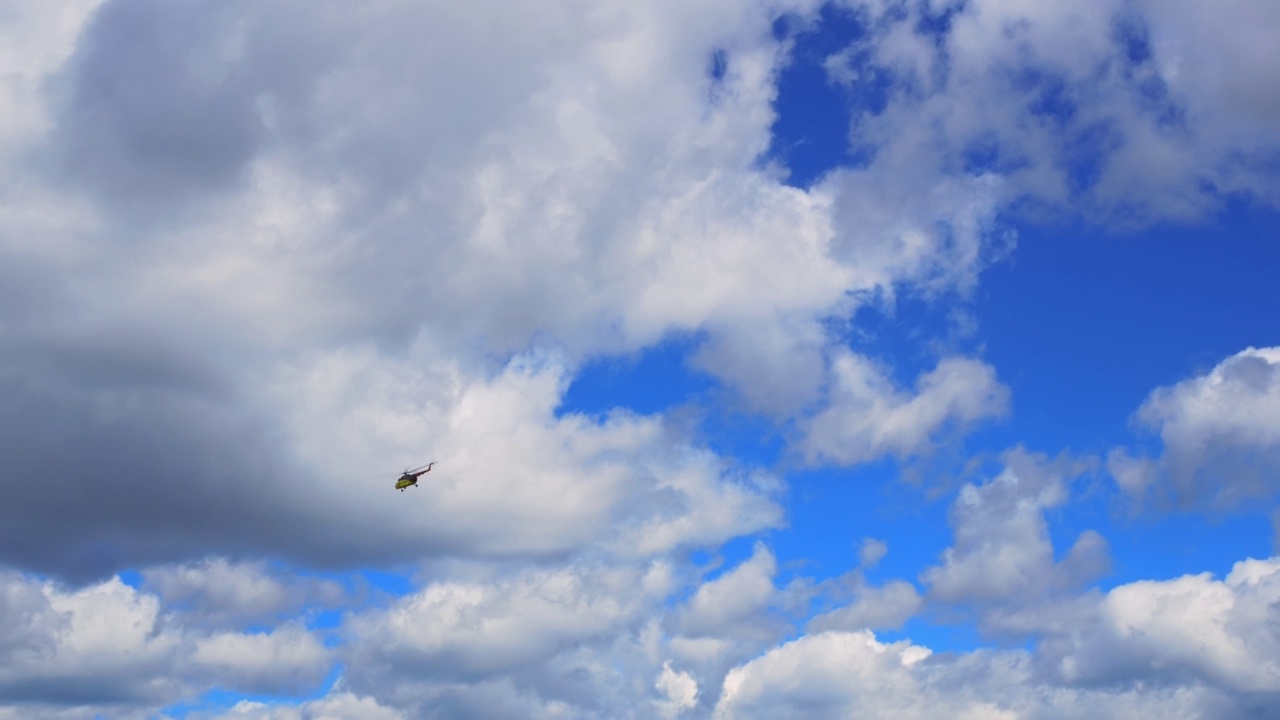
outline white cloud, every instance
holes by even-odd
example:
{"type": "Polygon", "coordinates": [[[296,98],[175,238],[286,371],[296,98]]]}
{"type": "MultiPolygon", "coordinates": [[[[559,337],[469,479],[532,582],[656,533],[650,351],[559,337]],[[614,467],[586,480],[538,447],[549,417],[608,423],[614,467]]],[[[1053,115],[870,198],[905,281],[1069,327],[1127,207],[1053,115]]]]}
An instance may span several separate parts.
{"type": "Polygon", "coordinates": [[[202,668],[206,668],[220,686],[238,688],[246,692],[300,693],[312,688],[322,680],[330,667],[331,655],[304,627],[285,625],[266,633],[247,633],[221,632],[196,641],[191,656],[193,662],[202,668]]]}
{"type": "Polygon", "coordinates": [[[187,622],[193,622],[196,615],[204,622],[219,628],[241,627],[259,622],[270,622],[298,612],[306,605],[326,604],[333,605],[343,599],[344,591],[333,581],[311,580],[271,573],[265,563],[233,563],[221,558],[207,558],[199,562],[149,568],[144,572],[145,588],[157,595],[167,607],[183,610],[187,622]]]}
{"type": "Polygon", "coordinates": [[[182,654],[182,636],[162,628],[159,602],[152,596],[142,595],[116,579],[69,593],[13,573],[3,577],[6,619],[0,624],[10,629],[0,670],[0,701],[57,702],[60,698],[84,704],[141,703],[176,697],[184,684],[181,677],[171,673],[171,663],[182,654]]]}
{"type": "Polygon", "coordinates": [[[976,359],[947,358],[917,380],[915,394],[909,394],[897,389],[885,371],[867,359],[844,351],[833,362],[833,387],[830,393],[830,404],[808,422],[804,448],[810,461],[823,460],[846,464],[870,461],[887,454],[905,457],[926,451],[935,435],[950,424],[962,427],[979,420],[1006,413],[1009,390],[999,383],[992,368],[976,359]]]}
{"type": "MultiPolygon", "coordinates": [[[[658,420],[549,418],[582,358],[650,346],[677,331],[707,334],[698,364],[728,382],[750,406],[785,415],[817,399],[825,374],[823,317],[850,311],[849,290],[880,288],[914,274],[929,251],[836,252],[832,195],[784,187],[755,164],[768,145],[780,45],[769,32],[775,8],[732,2],[605,8],[586,14],[514,1],[505,10],[447,10],[393,2],[372,11],[337,3],[311,7],[296,24],[278,22],[296,7],[284,1],[265,5],[113,3],[92,16],[65,64],[46,63],[44,78],[58,88],[35,158],[50,169],[33,183],[44,215],[79,208],[65,251],[41,263],[18,308],[50,307],[48,318],[20,309],[2,349],[22,362],[4,396],[49,412],[4,416],[15,465],[70,478],[84,464],[52,448],[81,447],[117,485],[91,484],[71,497],[95,518],[20,561],[86,578],[128,563],[269,551],[305,561],[355,562],[433,552],[550,554],[599,540],[627,508],[645,509],[688,500],[690,512],[661,526],[662,548],[775,525],[778,511],[749,487],[696,478],[692,466],[723,472],[660,431],[658,420]],[[435,458],[455,484],[435,487],[428,522],[352,479],[435,458]],[[526,382],[498,369],[535,344],[565,353],[557,368],[526,382]],[[726,73],[712,88],[705,63],[716,48],[727,52],[726,73]],[[118,539],[107,554],[88,546],[105,534],[118,539]],[[163,505],[166,512],[138,512],[137,496],[163,505]],[[481,27],[496,43],[463,40],[481,27]]],[[[19,521],[66,505],[42,485],[11,494],[12,531],[33,537],[41,529],[19,521]]],[[[22,221],[9,201],[9,235],[25,238],[51,224],[22,221]]]]}
{"type": "Polygon", "coordinates": [[[323,698],[306,702],[297,707],[285,706],[274,706],[259,702],[245,700],[238,703],[227,712],[217,716],[216,720],[403,720],[406,716],[394,709],[383,706],[371,698],[359,697],[347,692],[335,692],[323,698]]]}
{"type": "Polygon", "coordinates": [[[875,151],[875,159],[864,174],[871,183],[882,177],[909,178],[918,186],[938,186],[942,178],[991,173],[1002,179],[1000,204],[1019,197],[1117,226],[1166,218],[1193,219],[1218,205],[1222,192],[1246,192],[1275,203],[1275,174],[1264,169],[1280,147],[1274,121],[1276,92],[1264,87],[1276,57],[1266,44],[1280,20],[1253,1],[1230,2],[1210,13],[1194,2],[1104,2],[1076,5],[996,0],[979,0],[958,5],[891,5],[855,2],[873,14],[875,32],[854,46],[894,79],[885,111],[855,120],[852,142],[875,151]],[[926,14],[934,18],[950,9],[946,33],[937,38],[917,23],[926,14]]]}
{"type": "Polygon", "coordinates": [[[1141,581],[1118,586],[1101,598],[1092,622],[1045,644],[1043,651],[1066,681],[1074,683],[1102,683],[1132,680],[1186,682],[1187,677],[1227,691],[1241,693],[1280,693],[1280,636],[1271,617],[1275,605],[1280,599],[1280,561],[1274,559],[1238,561],[1224,580],[1214,580],[1210,574],[1190,575],[1166,581],[1141,581]]]}
{"type": "Polygon", "coordinates": [[[734,670],[725,678],[723,693],[716,707],[716,717],[794,717],[802,710],[811,717],[836,717],[856,712],[885,718],[922,717],[917,683],[906,668],[928,657],[930,651],[905,641],[889,644],[880,643],[868,632],[829,632],[807,636],[781,646],[734,670]]]}
{"type": "Polygon", "coordinates": [[[341,507],[345,516],[333,519],[352,528],[345,541],[367,553],[388,542],[405,554],[441,548],[458,554],[486,556],[543,555],[602,545],[622,554],[654,555],[685,545],[715,544],[733,536],[778,524],[781,515],[766,481],[740,477],[711,453],[688,446],[670,433],[659,416],[640,416],[620,411],[600,419],[555,413],[567,383],[567,370],[556,356],[519,357],[492,379],[467,379],[453,364],[387,363],[366,352],[330,357],[294,377],[294,382],[280,389],[287,405],[298,404],[297,443],[317,477],[300,502],[325,508],[341,507]],[[439,461],[432,473],[404,495],[387,492],[390,481],[351,482],[379,463],[419,464],[429,460],[439,461]]]}
{"type": "Polygon", "coordinates": [[[1233,508],[1247,501],[1271,498],[1280,489],[1275,480],[1280,474],[1280,424],[1274,420],[1280,416],[1280,348],[1247,349],[1223,361],[1206,373],[1152,392],[1133,417],[1142,426],[1158,432],[1164,446],[1159,458],[1134,457],[1121,448],[1109,456],[1109,469],[1122,488],[1137,498],[1148,496],[1182,505],[1233,508]]]}
{"type": "MultiPolygon", "coordinates": [[[[1009,687],[1035,687],[1015,654],[966,656],[957,675],[990,660],[1002,691],[944,702],[953,687],[924,678],[923,649],[858,633],[818,633],[777,648],[777,561],[767,547],[710,583],[693,582],[685,552],[783,524],[778,480],[702,448],[659,416],[558,414],[568,384],[586,359],[648,348],[675,334],[703,338],[693,363],[722,380],[742,407],[805,426],[809,459],[847,464],[926,453],[940,435],[1007,411],[1007,391],[981,360],[946,357],[910,391],[840,345],[824,321],[847,318],[865,299],[920,289],[929,297],[971,290],[981,269],[1009,246],[995,220],[1008,201],[1030,194],[1054,204],[1077,199],[1098,215],[1135,203],[1140,218],[1193,215],[1212,203],[1201,182],[1263,194],[1271,181],[1231,158],[1261,156],[1275,145],[1267,47],[1252,40],[1224,49],[1194,73],[1178,70],[1234,27],[1265,38],[1274,15],[1237,1],[1209,20],[1185,2],[1149,21],[1154,58],[1129,68],[1109,34],[1117,4],[1073,7],[989,0],[966,3],[939,44],[914,32],[914,12],[866,40],[873,57],[900,80],[883,115],[856,119],[855,141],[876,151],[868,167],[836,171],[809,192],[787,187],[759,159],[768,148],[782,54],[770,24],[782,10],[814,11],[812,0],[615,3],[596,6],[516,0],[490,5],[320,2],[0,2],[0,457],[0,561],[86,582],[79,590],[8,575],[0,592],[0,717],[85,717],[114,700],[122,716],[211,688],[275,692],[319,682],[332,654],[289,614],[329,586],[272,577],[260,557],[338,568],[428,560],[425,585],[389,607],[348,616],[348,689],[292,709],[245,702],[230,717],[618,716],[620,707],[708,713],[731,666],[722,715],[754,698],[784,714],[797,701],[844,713],[865,699],[889,712],[967,710],[977,718],[1041,708],[1009,687]],[[1073,190],[1065,141],[1105,158],[1088,190],[1073,190]],[[368,476],[433,460],[437,470],[405,495],[368,476]],[[1029,111],[1059,80],[1076,115],[1064,123],[1029,111]],[[963,164],[970,143],[993,138],[1005,163],[971,173],[963,164]],[[102,576],[153,563],[141,592],[102,576]],[[1166,83],[1172,98],[1143,105],[1146,78],[1166,83]],[[1152,117],[1185,104],[1185,127],[1172,131],[1152,117]],[[724,51],[724,77],[713,83],[706,69],[713,51],[724,51]],[[1027,62],[1051,79],[1018,85],[1027,62]]],[[[1035,595],[1047,612],[1088,616],[1089,596],[1069,603],[1053,593],[1095,573],[1106,552],[1100,536],[1085,533],[1065,561],[1054,564],[1043,521],[1063,481],[1013,475],[968,489],[955,514],[956,546],[925,579],[937,600],[985,602],[1035,595]]],[[[817,625],[843,629],[902,623],[922,602],[912,585],[891,581],[859,592],[817,625]]],[[[1268,670],[1227,683],[1237,664],[1269,649],[1222,652],[1196,666],[1174,641],[1136,656],[1170,658],[1229,691],[1271,687],[1268,670]]],[[[1186,697],[1115,699],[1123,712],[1200,708],[1200,687],[1186,697]]],[[[1104,701],[1060,691],[1043,715],[1101,708],[1104,701]]],[[[851,89],[866,78],[827,63],[851,89]]],[[[1176,431],[1181,414],[1151,411],[1176,431]]]]}
{"type": "Polygon", "coordinates": [[[683,711],[695,707],[697,702],[698,688],[696,680],[686,672],[672,669],[670,662],[666,662],[663,666],[655,687],[667,697],[658,704],[661,713],[667,717],[675,717],[683,711]]]}
{"type": "Polygon", "coordinates": [[[621,627],[631,623],[657,599],[638,591],[642,577],[628,569],[572,568],[532,571],[486,583],[450,581],[435,583],[400,600],[388,612],[373,612],[353,619],[348,631],[354,646],[353,673],[364,682],[384,683],[390,678],[407,679],[428,671],[436,678],[475,679],[539,663],[575,645],[608,638],[621,627]]]}
{"type": "Polygon", "coordinates": [[[1276,703],[1244,696],[1230,696],[1212,688],[1194,684],[1175,686],[1136,683],[1118,687],[1074,687],[1044,680],[1027,654],[1020,651],[980,651],[940,656],[907,641],[883,643],[867,632],[828,632],[801,637],[733,670],[725,682],[725,690],[714,711],[717,718],[838,718],[861,716],[915,720],[934,717],[952,717],[970,720],[1010,720],[1025,718],[1104,718],[1118,720],[1135,717],[1199,718],[1203,717],[1244,718],[1274,708],[1276,703]]]}
{"type": "Polygon", "coordinates": [[[221,632],[214,634],[184,623],[185,617],[166,608],[157,596],[137,590],[115,579],[71,591],[48,582],[8,572],[0,578],[0,670],[0,711],[27,706],[45,707],[54,718],[64,709],[82,708],[89,717],[116,706],[121,714],[142,714],[187,695],[218,686],[231,690],[262,692],[300,691],[315,687],[329,670],[330,655],[310,632],[300,626],[285,626],[263,634],[221,632]]]}

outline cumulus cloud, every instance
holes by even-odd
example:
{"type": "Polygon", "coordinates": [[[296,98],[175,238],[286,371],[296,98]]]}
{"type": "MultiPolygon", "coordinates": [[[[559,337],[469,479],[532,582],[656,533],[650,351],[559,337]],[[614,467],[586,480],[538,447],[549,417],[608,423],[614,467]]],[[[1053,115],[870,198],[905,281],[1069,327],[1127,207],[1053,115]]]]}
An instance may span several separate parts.
{"type": "MultiPolygon", "coordinates": [[[[755,407],[788,414],[816,400],[826,374],[824,318],[850,311],[849,293],[911,278],[918,261],[837,251],[832,196],[785,187],[755,162],[767,146],[780,44],[770,33],[771,17],[805,3],[767,8],[737,3],[601,9],[584,17],[515,1],[507,10],[451,13],[395,2],[377,12],[336,4],[309,6],[298,23],[281,21],[301,6],[197,3],[181,6],[133,0],[85,7],[26,98],[43,113],[28,155],[35,174],[8,167],[3,251],[22,271],[3,344],[8,502],[0,548],[10,563],[86,579],[126,565],[265,553],[338,564],[402,558],[423,552],[546,553],[596,541],[625,508],[679,504],[696,488],[662,486],[681,467],[653,467],[644,457],[674,443],[658,437],[657,420],[616,418],[592,431],[590,420],[548,417],[583,358],[647,347],[677,331],[706,333],[697,361],[755,407]],[[368,497],[357,477],[438,458],[456,484],[438,490],[427,520],[368,497]],[[536,345],[563,353],[559,367],[518,388],[520,371],[501,369],[536,345]],[[521,40],[486,46],[457,40],[479,26],[521,40]],[[37,542],[53,509],[81,520],[37,542]],[[712,81],[704,64],[714,49],[726,51],[726,72],[712,81]],[[23,478],[64,477],[55,485],[23,478]]],[[[715,536],[775,522],[768,504],[716,481],[701,494],[731,505],[715,536]]],[[[665,528],[667,545],[690,541],[697,522],[665,528]]]]}
{"type": "Polygon", "coordinates": [[[232,563],[222,558],[207,558],[195,563],[152,567],[144,570],[145,589],[155,594],[168,607],[182,610],[187,622],[200,621],[219,628],[241,627],[277,621],[282,618],[298,614],[306,606],[335,606],[345,599],[345,591],[335,582],[272,573],[265,563],[232,563]]]}
{"type": "Polygon", "coordinates": [[[406,716],[392,708],[384,707],[371,698],[356,696],[348,692],[337,692],[320,699],[306,702],[297,707],[287,706],[275,706],[253,701],[240,701],[227,712],[216,716],[217,720],[403,720],[406,716]]]}
{"type": "Polygon", "coordinates": [[[656,684],[657,689],[666,695],[666,699],[659,701],[659,708],[664,716],[673,717],[684,711],[696,706],[698,691],[697,681],[687,672],[673,670],[669,662],[663,664],[661,673],[656,684]]]}
{"type": "Polygon", "coordinates": [[[1054,459],[1017,448],[1004,453],[1004,469],[995,477],[979,485],[965,484],[951,507],[950,520],[954,533],[954,544],[943,551],[940,564],[928,567],[920,575],[929,599],[950,606],[967,608],[976,614],[984,631],[1023,637],[1070,626],[1081,609],[1074,593],[1110,570],[1109,544],[1104,537],[1092,530],[1083,530],[1061,559],[1057,559],[1045,514],[1068,501],[1073,480],[1091,468],[1094,463],[1064,455],[1054,459]]]}
{"type": "MultiPolygon", "coordinates": [[[[1054,563],[1042,513],[1062,502],[1067,473],[1017,461],[997,480],[965,489],[953,515],[956,544],[924,578],[926,597],[904,580],[863,587],[796,641],[779,646],[777,560],[768,548],[706,583],[691,568],[687,552],[784,524],[778,479],[702,446],[659,414],[560,412],[575,371],[598,356],[643,351],[675,335],[700,338],[690,362],[721,381],[731,404],[804,429],[799,448],[812,462],[849,464],[928,453],[933,441],[1008,411],[1008,392],[985,362],[945,356],[908,391],[830,330],[865,302],[911,289],[931,298],[970,293],[981,270],[1013,244],[996,221],[1012,201],[1082,205],[1092,217],[1192,217],[1223,192],[1275,193],[1256,161],[1276,148],[1265,42],[1217,42],[1246,19],[1250,38],[1267,38],[1276,16],[1238,0],[1207,20],[1188,2],[1125,26],[1119,2],[1069,8],[983,0],[957,5],[943,38],[916,22],[940,4],[859,4],[877,20],[861,46],[823,60],[850,92],[868,79],[843,64],[861,53],[894,80],[883,109],[854,118],[849,137],[869,162],[832,172],[810,189],[787,187],[766,161],[780,69],[790,42],[773,35],[780,14],[814,15],[813,0],[615,3],[595,7],[517,0],[496,4],[95,0],[0,4],[0,494],[0,563],[79,582],[77,589],[9,573],[0,582],[0,717],[148,716],[212,687],[267,694],[316,687],[338,657],[349,661],[340,687],[297,708],[243,701],[227,717],[608,716],[846,712],[864,702],[890,713],[1191,715],[1236,707],[1236,692],[1270,692],[1268,669],[1233,684],[1225,675],[1269,648],[1223,651],[1196,666],[1175,643],[1132,650],[1135,666],[1169,657],[1199,683],[1166,693],[1129,688],[1106,702],[1084,690],[1038,686],[1026,655],[982,652],[942,663],[908,641],[885,644],[857,628],[900,625],[926,601],[994,603],[1032,596],[1072,618],[1103,618],[1090,600],[1054,594],[1095,574],[1106,556],[1100,535],[1083,534],[1065,560],[1054,563]],[[298,623],[300,602],[342,600],[327,583],[279,578],[265,559],[326,568],[422,562],[419,586],[386,608],[357,608],[345,617],[338,651],[298,623]],[[436,459],[436,471],[405,495],[389,493],[389,474],[436,459]],[[143,590],[103,578],[124,567],[143,567],[143,590]],[[1212,46],[1214,62],[1190,66],[1212,46]]],[[[1157,469],[1218,463],[1219,455],[1167,449],[1225,442],[1226,430],[1180,420],[1193,402],[1172,390],[1144,411],[1169,436],[1157,469]]],[[[1060,653],[1097,684],[1110,672],[1085,640],[1060,653]]],[[[1255,387],[1260,370],[1241,361],[1222,371],[1223,385],[1255,387]]],[[[1151,485],[1141,458],[1128,466],[1131,487],[1151,485]]]]}
{"type": "Polygon", "coordinates": [[[845,464],[864,462],[889,454],[904,458],[925,451],[936,434],[949,424],[961,427],[984,418],[1001,415],[1007,411],[1009,392],[996,378],[993,368],[975,359],[949,358],[940,361],[936,368],[920,377],[914,395],[899,390],[884,370],[865,358],[849,352],[842,352],[833,361],[833,386],[829,406],[808,421],[804,443],[805,452],[811,461],[823,460],[845,464]]]}
{"type": "Polygon", "coordinates": [[[1208,506],[1220,509],[1231,509],[1247,501],[1272,498],[1278,489],[1275,478],[1280,477],[1280,427],[1275,420],[1280,414],[1280,348],[1250,348],[1226,359],[1205,374],[1154,390],[1134,415],[1136,423],[1159,434],[1164,449],[1157,458],[1136,457],[1124,449],[1114,450],[1108,459],[1108,467],[1122,489],[1138,499],[1146,496],[1183,506],[1208,506]]]}
{"type": "Polygon", "coordinates": [[[352,615],[344,625],[344,682],[352,691],[421,713],[591,717],[606,714],[637,718],[654,715],[705,714],[714,703],[726,671],[774,645],[790,626],[782,612],[788,590],[775,587],[776,561],[768,547],[758,544],[749,558],[708,580],[665,560],[640,569],[629,563],[605,565],[574,564],[568,568],[501,572],[488,565],[473,566],[470,580],[435,581],[384,609],[372,608],[352,615]]]}
{"type": "Polygon", "coordinates": [[[217,686],[242,692],[298,692],[316,687],[328,671],[332,656],[312,633],[300,626],[285,626],[266,633],[214,632],[186,622],[182,614],[164,606],[157,596],[136,590],[116,578],[73,591],[27,576],[7,572],[0,579],[0,625],[5,629],[0,657],[0,711],[27,709],[56,718],[63,708],[73,707],[89,717],[115,707],[119,713],[139,716],[187,695],[217,686]]]}
{"type": "Polygon", "coordinates": [[[1186,682],[1187,678],[1237,694],[1268,693],[1273,707],[1280,702],[1280,664],[1276,660],[1280,634],[1271,619],[1275,604],[1280,600],[1280,559],[1238,561],[1224,580],[1215,580],[1210,574],[1190,575],[1166,581],[1140,581],[1115,587],[1100,599],[1090,623],[1044,644],[1043,652],[1064,679],[1074,683],[1115,683],[1135,680],[1173,683],[1186,682]]]}
{"type": "Polygon", "coordinates": [[[354,616],[344,623],[346,672],[344,682],[352,691],[407,710],[414,716],[423,714],[550,717],[560,713],[584,717],[609,707],[683,706],[680,673],[660,684],[659,645],[643,637],[642,629],[672,588],[663,565],[639,573],[629,566],[577,566],[563,569],[527,570],[510,575],[435,582],[383,609],[372,609],[354,616]],[[645,686],[635,684],[640,677],[652,678],[645,686]]]}
{"type": "Polygon", "coordinates": [[[878,587],[865,586],[858,589],[853,602],[839,608],[818,615],[807,623],[806,629],[812,633],[830,630],[846,630],[850,631],[865,630],[897,629],[920,610],[923,604],[921,596],[912,584],[901,580],[895,580],[878,587]]]}
{"type": "Polygon", "coordinates": [[[773,580],[777,570],[775,557],[764,545],[758,543],[750,558],[717,578],[700,586],[680,613],[679,626],[682,634],[689,636],[725,636],[737,634],[728,631],[736,627],[748,633],[760,629],[757,614],[771,603],[776,592],[773,580]]]}
{"type": "Polygon", "coordinates": [[[914,681],[905,669],[929,656],[929,651],[905,641],[886,645],[879,642],[868,632],[841,633],[831,632],[806,637],[783,645],[731,672],[725,679],[723,694],[716,708],[716,717],[794,717],[801,709],[815,717],[848,716],[857,701],[861,712],[881,717],[913,717],[921,714],[904,704],[913,694],[914,681]],[[879,702],[871,705],[863,694],[878,696],[879,702]]]}
{"type": "Polygon", "coordinates": [[[1205,685],[1164,686],[1138,683],[1107,688],[1065,685],[1043,679],[1029,654],[1021,651],[980,651],[942,656],[907,641],[884,643],[868,632],[824,632],[791,641],[732,671],[725,682],[725,691],[715,709],[715,718],[839,718],[857,715],[909,719],[946,716],[976,720],[1011,720],[1015,718],[1113,718],[1146,717],[1197,718],[1202,717],[1245,718],[1274,709],[1274,701],[1243,695],[1232,696],[1205,685]]]}
{"type": "Polygon", "coordinates": [[[1248,0],[1226,4],[1209,19],[1195,3],[1104,2],[1073,6],[983,0],[965,3],[922,3],[905,8],[892,3],[842,2],[863,15],[873,32],[831,56],[829,64],[854,92],[869,90],[882,77],[892,78],[885,107],[871,109],[855,118],[851,142],[875,155],[869,167],[853,177],[999,177],[1001,186],[998,204],[1020,198],[1038,206],[1083,213],[1091,219],[1123,224],[1165,218],[1190,219],[1217,205],[1221,193],[1242,191],[1275,202],[1275,176],[1263,169],[1280,147],[1273,121],[1276,92],[1261,87],[1275,56],[1262,39],[1275,30],[1280,18],[1248,0]],[[872,58],[857,78],[850,76],[848,58],[872,58]]]}

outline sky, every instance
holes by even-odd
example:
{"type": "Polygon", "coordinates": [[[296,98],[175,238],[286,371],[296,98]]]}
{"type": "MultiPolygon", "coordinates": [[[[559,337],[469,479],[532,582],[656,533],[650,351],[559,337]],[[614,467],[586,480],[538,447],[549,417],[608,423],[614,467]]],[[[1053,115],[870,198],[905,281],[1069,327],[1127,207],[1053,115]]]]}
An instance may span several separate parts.
{"type": "Polygon", "coordinates": [[[1280,715],[1280,282],[1280,6],[1269,0],[1100,0],[1090,3],[1007,0],[505,0],[475,4],[411,0],[0,0],[0,719],[380,720],[430,718],[1254,718],[1280,715]],[[397,473],[435,461],[417,487],[395,492],[397,473]]]}

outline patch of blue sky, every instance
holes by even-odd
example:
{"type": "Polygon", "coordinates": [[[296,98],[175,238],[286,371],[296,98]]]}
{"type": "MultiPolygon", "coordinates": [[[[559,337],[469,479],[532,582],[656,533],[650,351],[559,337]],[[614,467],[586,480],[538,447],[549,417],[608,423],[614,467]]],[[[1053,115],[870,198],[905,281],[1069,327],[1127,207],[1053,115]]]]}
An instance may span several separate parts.
{"type": "MultiPolygon", "coordinates": [[[[732,571],[753,555],[758,538],[751,536],[734,538],[710,551],[701,550],[691,554],[690,558],[698,568],[702,570],[701,581],[706,582],[713,581],[728,572],[732,571]]],[[[689,588],[669,600],[667,605],[674,605],[695,592],[697,588],[689,588]]]]}
{"type": "MultiPolygon", "coordinates": [[[[1204,373],[1245,347],[1280,344],[1280,315],[1264,311],[1273,302],[1275,277],[1280,277],[1280,248],[1272,240],[1280,215],[1239,200],[1227,202],[1217,219],[1194,226],[1162,226],[1124,237],[1078,223],[1054,228],[1024,228],[1016,256],[986,273],[974,305],[985,355],[1012,391],[1014,410],[1009,421],[983,427],[969,441],[996,448],[1020,443],[1051,455],[1063,450],[1101,460],[1112,447],[1125,446],[1157,455],[1160,442],[1151,431],[1133,425],[1132,416],[1153,390],[1204,373]]],[[[1112,570],[1097,582],[1104,589],[1141,579],[1163,579],[1209,571],[1220,577],[1240,558],[1269,556],[1273,549],[1269,519],[1255,508],[1209,518],[1199,513],[1167,513],[1157,508],[1138,515],[1101,472],[1074,483],[1071,504],[1048,514],[1050,533],[1061,555],[1084,529],[1099,530],[1110,543],[1112,570]]]]}
{"type": "Polygon", "coordinates": [[[1110,544],[1114,570],[1098,584],[1105,589],[1140,579],[1168,579],[1207,572],[1220,579],[1228,574],[1234,564],[1247,558],[1266,559],[1274,554],[1271,521],[1266,515],[1233,513],[1214,516],[1188,512],[1174,512],[1152,517],[1118,516],[1104,532],[1110,544]]]}
{"type": "Polygon", "coordinates": [[[1059,126],[1064,126],[1074,119],[1078,110],[1078,104],[1064,78],[1040,68],[1032,67],[1023,67],[1016,71],[1013,84],[1015,88],[1027,97],[1026,107],[1031,116],[1049,120],[1059,126]]]}
{"type": "Polygon", "coordinates": [[[692,368],[688,362],[701,341],[700,335],[677,335],[633,354],[595,358],[577,371],[557,410],[557,417],[574,413],[597,417],[620,407],[644,415],[666,411],[674,406],[691,403],[711,392],[716,386],[714,379],[692,368]]]}
{"type": "Polygon", "coordinates": [[[413,573],[409,568],[395,569],[364,568],[350,573],[329,573],[322,576],[342,584],[348,592],[370,589],[376,592],[392,596],[406,595],[416,589],[413,573]]]}
{"type": "Polygon", "coordinates": [[[790,474],[786,528],[769,534],[768,539],[777,556],[779,567],[820,581],[834,578],[858,567],[860,549],[867,538],[888,543],[888,553],[864,575],[873,582],[914,578],[923,567],[937,562],[938,556],[950,542],[950,530],[946,521],[947,503],[930,497],[927,489],[902,481],[899,462],[887,459],[852,469],[838,468],[813,469],[790,474]]]}
{"type": "Polygon", "coordinates": [[[969,622],[958,622],[957,618],[939,617],[932,615],[919,615],[909,619],[900,629],[876,631],[878,641],[889,643],[906,640],[915,645],[925,647],[936,653],[966,653],[979,648],[996,646],[1007,647],[982,634],[976,626],[969,622]]]}
{"type": "MultiPolygon", "coordinates": [[[[775,35],[792,43],[787,63],[779,73],[771,142],[763,160],[780,164],[788,170],[786,181],[794,187],[808,188],[828,172],[838,167],[862,167],[874,158],[874,148],[852,143],[850,129],[857,114],[882,112],[887,102],[891,78],[883,69],[863,64],[848,84],[834,82],[827,68],[827,59],[851,48],[866,32],[866,19],[855,11],[828,4],[820,12],[817,24],[801,24],[786,15],[775,24],[775,35]]],[[[849,56],[856,61],[861,55],[852,51],[849,56]]]]}
{"type": "Polygon", "coordinates": [[[1027,167],[1031,164],[1028,158],[1001,143],[995,132],[984,132],[970,140],[962,151],[963,170],[965,174],[975,176],[991,173],[1007,174],[1027,167]]]}
{"type": "Polygon", "coordinates": [[[143,583],[143,579],[141,573],[135,570],[127,569],[119,572],[117,576],[122,583],[136,590],[141,589],[143,583]]]}
{"type": "Polygon", "coordinates": [[[1195,226],[1162,226],[1123,237],[1083,224],[1021,229],[1019,247],[1010,259],[986,271],[972,305],[985,358],[1013,392],[1014,421],[989,431],[989,442],[1002,433],[1007,440],[1052,453],[1058,448],[1100,453],[1115,445],[1143,439],[1130,426],[1130,418],[1152,390],[1206,372],[1227,357],[1249,346],[1264,347],[1280,343],[1280,314],[1266,311],[1274,304],[1275,279],[1280,276],[1280,245],[1273,241],[1280,214],[1239,201],[1229,203],[1216,220],[1195,226]]]}
{"type": "Polygon", "coordinates": [[[707,72],[713,84],[721,82],[725,76],[728,68],[728,53],[723,49],[717,49],[711,53],[707,72]]]}
{"type": "MultiPolygon", "coordinates": [[[[348,611],[344,609],[316,609],[308,610],[305,620],[305,625],[307,629],[321,632],[337,630],[341,627],[342,622],[348,611]]],[[[326,647],[333,647],[341,643],[336,637],[326,636],[323,641],[326,647]]]]}
{"type": "Polygon", "coordinates": [[[878,298],[859,307],[840,335],[846,345],[859,353],[880,361],[899,387],[910,388],[920,376],[933,369],[940,358],[947,355],[976,353],[978,348],[968,329],[970,321],[963,305],[956,296],[948,294],[931,297],[909,288],[901,288],[892,299],[878,298]]]}

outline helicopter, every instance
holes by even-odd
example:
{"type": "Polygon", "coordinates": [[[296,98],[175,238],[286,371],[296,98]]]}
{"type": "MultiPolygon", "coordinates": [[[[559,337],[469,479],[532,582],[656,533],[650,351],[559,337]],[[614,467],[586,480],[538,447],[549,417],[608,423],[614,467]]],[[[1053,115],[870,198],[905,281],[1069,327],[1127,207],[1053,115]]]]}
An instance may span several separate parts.
{"type": "Polygon", "coordinates": [[[413,470],[405,470],[395,484],[395,488],[403,492],[406,488],[417,485],[420,476],[429,472],[434,464],[434,461],[427,465],[413,470]]]}

